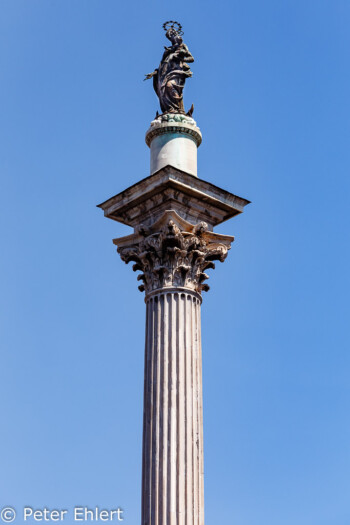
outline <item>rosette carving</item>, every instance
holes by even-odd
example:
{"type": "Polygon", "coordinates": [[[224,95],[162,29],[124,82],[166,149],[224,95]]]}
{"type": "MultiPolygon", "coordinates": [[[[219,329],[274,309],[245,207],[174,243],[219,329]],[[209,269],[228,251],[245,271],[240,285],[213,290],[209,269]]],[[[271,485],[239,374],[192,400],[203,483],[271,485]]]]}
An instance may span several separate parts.
{"type": "Polygon", "coordinates": [[[141,271],[137,279],[143,282],[138,288],[147,294],[156,289],[170,287],[186,287],[199,293],[210,290],[208,284],[203,282],[210,277],[204,272],[210,268],[215,269],[214,260],[224,261],[233,238],[228,236],[220,235],[208,231],[207,223],[201,222],[195,226],[189,225],[191,231],[182,230],[171,218],[167,217],[162,221],[161,228],[155,232],[147,230],[141,226],[135,234],[115,241],[118,246],[118,252],[125,263],[134,262],[133,271],[141,271]]]}

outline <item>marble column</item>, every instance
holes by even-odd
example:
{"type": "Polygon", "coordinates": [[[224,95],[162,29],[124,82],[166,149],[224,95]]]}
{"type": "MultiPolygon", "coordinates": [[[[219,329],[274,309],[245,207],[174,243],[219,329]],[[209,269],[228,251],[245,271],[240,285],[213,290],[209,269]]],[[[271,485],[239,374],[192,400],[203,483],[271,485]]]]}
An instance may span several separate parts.
{"type": "Polygon", "coordinates": [[[197,149],[201,141],[201,134],[194,121],[187,116],[172,114],[155,118],[146,134],[146,141],[151,150],[151,175],[99,205],[106,217],[135,228],[133,234],[113,240],[124,263],[133,262],[133,270],[138,272],[139,290],[145,292],[146,314],[142,486],[142,525],[204,525],[202,378],[201,335],[200,312],[203,292],[209,291],[207,270],[215,268],[214,261],[224,262],[234,237],[213,232],[215,226],[242,212],[248,201],[197,177],[197,149]]]}
{"type": "Polygon", "coordinates": [[[184,289],[179,291],[175,288],[150,294],[147,298],[145,362],[143,449],[142,497],[142,525],[204,525],[203,466],[202,375],[200,325],[200,312],[201,298],[198,293],[184,289]]]}
{"type": "Polygon", "coordinates": [[[115,240],[120,255],[126,263],[134,261],[134,270],[143,272],[137,277],[142,283],[139,288],[146,293],[145,299],[147,308],[145,356],[142,494],[142,525],[204,525],[203,462],[202,375],[200,309],[202,300],[201,293],[209,288],[205,282],[209,277],[204,271],[215,266],[213,260],[224,261],[233,238],[208,231],[208,225],[204,222],[193,225],[184,221],[173,211],[167,211],[152,227],[127,237],[115,240]]]}

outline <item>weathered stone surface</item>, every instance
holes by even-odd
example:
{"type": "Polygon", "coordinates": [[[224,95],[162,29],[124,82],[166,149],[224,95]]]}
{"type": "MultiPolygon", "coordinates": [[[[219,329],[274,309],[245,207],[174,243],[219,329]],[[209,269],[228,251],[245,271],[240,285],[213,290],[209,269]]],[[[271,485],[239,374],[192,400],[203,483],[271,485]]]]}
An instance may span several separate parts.
{"type": "Polygon", "coordinates": [[[232,217],[243,212],[244,206],[250,202],[210,183],[170,166],[166,166],[152,175],[144,179],[99,205],[106,217],[136,228],[142,223],[146,226],[150,226],[160,218],[166,210],[172,209],[181,217],[194,225],[202,221],[207,222],[209,230],[232,217]]]}
{"type": "MultiPolygon", "coordinates": [[[[173,166],[168,165],[98,206],[104,210],[105,216],[133,227],[135,233],[113,240],[123,261],[134,261],[133,270],[139,272],[140,290],[144,291],[147,311],[145,353],[142,500],[142,525],[204,525],[202,385],[200,307],[202,299],[201,293],[209,288],[205,282],[208,277],[206,271],[214,266],[214,260],[224,261],[234,237],[212,232],[215,226],[242,212],[248,201],[173,166]]],[[[171,135],[168,130],[148,137],[151,144],[159,137],[171,135]]],[[[175,121],[166,123],[175,126],[178,132],[183,124],[175,121]]],[[[158,145],[154,151],[155,155],[162,154],[158,145]]],[[[186,156],[183,144],[178,151],[186,156]]],[[[170,148],[167,152],[174,156],[175,150],[170,148]]],[[[179,132],[176,140],[181,145],[179,132]]],[[[186,166],[187,158],[180,160],[186,166]]],[[[192,143],[197,153],[197,143],[192,143]]],[[[184,140],[193,141],[193,137],[184,140]]]]}
{"type": "Polygon", "coordinates": [[[201,337],[200,332],[200,297],[194,292],[165,291],[150,295],[146,301],[146,335],[145,358],[142,490],[142,525],[204,525],[203,454],[202,375],[201,337]]]}
{"type": "Polygon", "coordinates": [[[186,288],[200,293],[210,288],[204,281],[210,277],[204,271],[210,268],[215,268],[214,260],[224,261],[230,248],[233,237],[210,232],[206,223],[201,222],[194,226],[180,218],[175,211],[169,210],[150,228],[140,226],[135,234],[113,240],[118,247],[118,252],[125,263],[134,262],[133,270],[142,272],[137,278],[143,282],[138,288],[147,294],[155,290],[177,287],[186,288]]]}

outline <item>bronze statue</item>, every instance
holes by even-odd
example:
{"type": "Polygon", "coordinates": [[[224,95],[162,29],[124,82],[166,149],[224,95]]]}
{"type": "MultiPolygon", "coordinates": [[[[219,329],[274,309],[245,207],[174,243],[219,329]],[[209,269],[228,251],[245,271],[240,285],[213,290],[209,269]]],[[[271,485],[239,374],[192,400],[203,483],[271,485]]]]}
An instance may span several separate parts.
{"type": "MultiPolygon", "coordinates": [[[[170,21],[163,24],[163,27],[166,32],[166,36],[172,43],[172,47],[166,47],[159,67],[146,76],[144,80],[153,78],[153,87],[159,99],[161,109],[163,113],[176,113],[185,114],[183,102],[183,91],[186,78],[191,77],[192,73],[187,63],[195,62],[193,58],[182,38],[183,33],[181,24],[174,21],[170,21]]],[[[191,116],[193,112],[193,103],[191,108],[187,114],[191,116]]]]}

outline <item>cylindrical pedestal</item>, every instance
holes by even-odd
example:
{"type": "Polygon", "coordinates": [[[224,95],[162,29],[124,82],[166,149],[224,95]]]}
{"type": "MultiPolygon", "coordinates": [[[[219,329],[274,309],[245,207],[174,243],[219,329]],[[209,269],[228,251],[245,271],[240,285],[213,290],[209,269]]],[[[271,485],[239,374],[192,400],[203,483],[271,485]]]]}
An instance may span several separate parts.
{"type": "Polygon", "coordinates": [[[175,114],[168,114],[160,116],[152,122],[150,127],[146,134],[146,142],[151,151],[150,160],[150,175],[164,167],[170,165],[187,173],[197,176],[197,149],[201,142],[202,138],[200,131],[195,122],[192,118],[185,115],[175,114]]]}
{"type": "Polygon", "coordinates": [[[144,408],[142,497],[142,525],[204,525],[203,449],[201,334],[200,321],[200,312],[201,298],[198,293],[184,289],[164,289],[158,292],[153,292],[146,297],[147,312],[146,317],[144,408]]]}
{"type": "Polygon", "coordinates": [[[151,174],[168,165],[175,167],[193,175],[197,175],[197,144],[191,137],[184,135],[183,136],[176,132],[168,133],[157,136],[153,139],[150,146],[151,152],[150,172],[151,174]]]}

